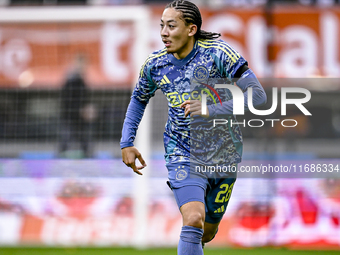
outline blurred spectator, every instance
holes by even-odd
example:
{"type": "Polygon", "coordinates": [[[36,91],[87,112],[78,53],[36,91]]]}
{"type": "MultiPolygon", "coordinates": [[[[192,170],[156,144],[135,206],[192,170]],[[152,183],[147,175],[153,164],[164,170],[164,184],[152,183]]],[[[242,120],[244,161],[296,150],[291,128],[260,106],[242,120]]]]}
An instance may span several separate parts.
{"type": "Polygon", "coordinates": [[[75,57],[74,66],[71,71],[67,76],[66,81],[61,92],[61,119],[60,146],[59,150],[60,156],[65,156],[65,152],[70,149],[75,142],[79,142],[81,146],[82,156],[85,157],[91,157],[92,154],[90,146],[91,138],[91,131],[93,122],[96,116],[96,110],[93,105],[89,101],[89,92],[84,79],[84,74],[86,66],[86,58],[80,54],[75,57]]]}

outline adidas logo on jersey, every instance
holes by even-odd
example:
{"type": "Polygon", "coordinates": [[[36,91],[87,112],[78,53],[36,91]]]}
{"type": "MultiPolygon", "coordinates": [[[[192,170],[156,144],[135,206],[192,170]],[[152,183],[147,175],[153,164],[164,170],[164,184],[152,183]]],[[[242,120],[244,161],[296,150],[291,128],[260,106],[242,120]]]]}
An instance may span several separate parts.
{"type": "Polygon", "coordinates": [[[214,213],[223,213],[225,210],[225,208],[223,204],[221,207],[214,211],[214,213]]]}
{"type": "Polygon", "coordinates": [[[164,75],[162,80],[161,81],[161,85],[163,85],[171,83],[169,79],[168,79],[166,75],[164,75]]]}

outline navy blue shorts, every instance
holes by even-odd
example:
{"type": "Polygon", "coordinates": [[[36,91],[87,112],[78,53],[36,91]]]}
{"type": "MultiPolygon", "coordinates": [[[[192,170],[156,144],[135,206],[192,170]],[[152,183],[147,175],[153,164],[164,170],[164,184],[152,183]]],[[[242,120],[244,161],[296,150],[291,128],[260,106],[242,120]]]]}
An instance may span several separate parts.
{"type": "Polygon", "coordinates": [[[206,213],[205,221],[212,224],[220,222],[226,210],[236,178],[236,173],[228,175],[224,174],[223,178],[217,178],[215,174],[204,173],[196,173],[192,171],[190,173],[190,163],[190,162],[167,164],[169,181],[168,184],[172,190],[179,208],[188,202],[197,201],[205,203],[206,213]]]}

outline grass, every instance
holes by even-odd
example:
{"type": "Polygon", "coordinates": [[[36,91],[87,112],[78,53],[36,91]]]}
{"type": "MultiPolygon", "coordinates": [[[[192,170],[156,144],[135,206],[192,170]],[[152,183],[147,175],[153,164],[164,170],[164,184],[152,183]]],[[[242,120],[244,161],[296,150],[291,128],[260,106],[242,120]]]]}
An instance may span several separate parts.
{"type": "MultiPolygon", "coordinates": [[[[149,249],[143,250],[138,250],[131,248],[53,248],[11,247],[0,247],[0,254],[3,255],[72,255],[132,255],[136,254],[141,255],[176,255],[176,248],[149,249]]],[[[206,255],[332,255],[339,254],[339,251],[311,250],[299,250],[277,249],[266,248],[244,249],[239,249],[223,248],[221,249],[205,248],[204,253],[206,255]]]]}

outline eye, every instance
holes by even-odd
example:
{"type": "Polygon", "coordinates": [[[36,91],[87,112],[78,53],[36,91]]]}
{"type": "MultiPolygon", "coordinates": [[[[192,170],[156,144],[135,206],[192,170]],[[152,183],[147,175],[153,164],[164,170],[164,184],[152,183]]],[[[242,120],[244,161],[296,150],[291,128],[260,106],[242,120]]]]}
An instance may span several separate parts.
{"type": "Polygon", "coordinates": [[[169,28],[174,28],[176,26],[172,25],[169,25],[169,28]]]}
{"type": "Polygon", "coordinates": [[[160,27],[163,28],[165,26],[162,24],[160,24],[160,27]]]}

